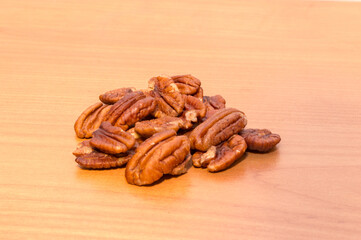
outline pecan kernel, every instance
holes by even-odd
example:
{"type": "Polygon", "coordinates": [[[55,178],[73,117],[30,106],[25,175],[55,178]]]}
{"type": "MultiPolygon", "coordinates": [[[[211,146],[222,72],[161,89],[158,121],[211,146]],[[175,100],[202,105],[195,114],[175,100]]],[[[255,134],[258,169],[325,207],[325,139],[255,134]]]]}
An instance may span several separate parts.
{"type": "Polygon", "coordinates": [[[232,108],[225,108],[219,110],[205,121],[196,127],[192,132],[189,137],[191,144],[192,148],[202,151],[207,151],[209,147],[217,145],[226,140],[233,135],[239,132],[244,128],[247,123],[246,117],[244,113],[236,109],[232,108]]]}
{"type": "Polygon", "coordinates": [[[118,127],[112,125],[108,122],[103,122],[100,126],[98,130],[93,133],[93,137],[90,141],[90,145],[95,148],[105,153],[114,154],[124,153],[133,147],[135,143],[134,137],[129,133],[118,127]]]}
{"type": "Polygon", "coordinates": [[[126,179],[130,184],[141,185],[146,185],[151,184],[160,179],[165,174],[171,174],[174,168],[181,164],[189,153],[190,151],[190,146],[188,138],[184,136],[176,136],[176,132],[172,130],[168,130],[156,134],[144,141],[136,150],[136,152],[127,165],[125,173],[126,179]]]}
{"type": "Polygon", "coordinates": [[[240,133],[240,135],[244,137],[244,138],[247,143],[249,151],[250,150],[261,152],[266,152],[270,151],[273,147],[277,145],[281,140],[280,136],[277,134],[273,134],[270,130],[266,129],[243,129],[240,133]]]}

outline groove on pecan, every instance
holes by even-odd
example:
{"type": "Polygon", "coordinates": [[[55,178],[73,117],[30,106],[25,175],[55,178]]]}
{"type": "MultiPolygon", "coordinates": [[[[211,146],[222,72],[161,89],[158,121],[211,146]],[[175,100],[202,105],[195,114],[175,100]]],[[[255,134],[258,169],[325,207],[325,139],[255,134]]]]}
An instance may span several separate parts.
{"type": "Polygon", "coordinates": [[[217,145],[226,140],[233,135],[241,131],[245,127],[247,123],[247,119],[244,113],[236,109],[232,108],[225,108],[219,110],[205,121],[196,127],[192,132],[189,137],[191,144],[192,148],[202,151],[207,151],[209,147],[217,145]]]}
{"type": "Polygon", "coordinates": [[[112,125],[108,122],[103,122],[100,126],[98,130],[93,133],[93,137],[90,141],[90,145],[95,148],[105,153],[112,154],[116,154],[123,153],[127,151],[133,147],[135,143],[135,139],[131,134],[126,132],[121,128],[112,125]]]}
{"type": "Polygon", "coordinates": [[[180,92],[177,86],[174,82],[170,77],[162,76],[158,76],[150,79],[148,84],[150,89],[152,89],[157,102],[157,108],[154,115],[161,117],[165,115],[173,116],[177,116],[183,111],[184,105],[184,101],[180,92]]]}
{"type": "Polygon", "coordinates": [[[171,174],[174,168],[181,164],[190,152],[190,146],[188,138],[184,136],[176,136],[176,132],[173,130],[168,130],[156,134],[144,141],[136,150],[135,154],[128,163],[125,172],[126,179],[128,183],[138,185],[146,185],[151,184],[160,179],[165,174],[171,174]]]}
{"type": "Polygon", "coordinates": [[[101,101],[106,104],[114,104],[124,96],[127,94],[132,92],[135,91],[135,88],[131,87],[133,88],[121,88],[108,91],[104,93],[99,96],[100,101],[101,101]]]}
{"type": "Polygon", "coordinates": [[[88,138],[92,137],[92,133],[96,130],[105,119],[111,107],[110,105],[105,105],[100,102],[97,103],[93,105],[92,105],[85,110],[78,118],[74,125],[74,129],[76,133],[76,135],[80,138],[88,138]]]}
{"type": "Polygon", "coordinates": [[[188,95],[191,95],[196,94],[201,84],[201,81],[193,76],[189,74],[186,75],[179,75],[173,76],[171,77],[173,81],[174,81],[178,88],[180,93],[188,95]]]}
{"type": "Polygon", "coordinates": [[[267,152],[269,151],[278,144],[281,140],[280,135],[272,133],[270,130],[266,129],[243,129],[240,133],[241,136],[243,136],[248,146],[248,149],[251,150],[261,152],[267,152]]]}
{"type": "Polygon", "coordinates": [[[144,93],[140,91],[136,91],[126,95],[121,99],[113,105],[109,111],[107,121],[113,125],[118,126],[125,130],[132,126],[136,122],[147,116],[154,111],[156,105],[152,97],[146,97],[144,93]]]}
{"type": "Polygon", "coordinates": [[[142,136],[147,138],[155,134],[156,133],[171,129],[177,132],[180,129],[186,129],[192,126],[192,124],[188,122],[184,119],[176,117],[165,116],[160,118],[138,122],[135,125],[135,131],[142,136]]]}

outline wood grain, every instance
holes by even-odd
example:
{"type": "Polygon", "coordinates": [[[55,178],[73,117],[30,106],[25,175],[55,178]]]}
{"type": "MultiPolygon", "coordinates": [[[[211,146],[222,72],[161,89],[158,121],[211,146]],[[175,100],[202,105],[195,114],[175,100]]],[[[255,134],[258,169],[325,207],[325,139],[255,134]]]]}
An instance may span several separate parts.
{"type": "Polygon", "coordinates": [[[0,239],[278,239],[359,239],[361,234],[361,82],[361,3],[299,1],[238,1],[234,0],[212,1],[102,1],[98,0],[80,1],[10,1],[0,0],[0,79],[1,83],[0,106],[0,239]],[[203,88],[208,95],[221,94],[227,99],[227,105],[239,108],[247,114],[250,127],[268,128],[282,135],[282,140],[277,149],[269,154],[249,153],[228,170],[215,174],[199,169],[192,169],[185,175],[175,178],[169,178],[152,187],[136,187],[125,183],[124,169],[105,171],[86,171],[78,168],[71,153],[77,142],[73,129],[74,122],[83,109],[97,101],[99,93],[116,88],[130,86],[143,88],[150,77],[160,74],[177,74],[191,73],[201,79],[203,88]]]}

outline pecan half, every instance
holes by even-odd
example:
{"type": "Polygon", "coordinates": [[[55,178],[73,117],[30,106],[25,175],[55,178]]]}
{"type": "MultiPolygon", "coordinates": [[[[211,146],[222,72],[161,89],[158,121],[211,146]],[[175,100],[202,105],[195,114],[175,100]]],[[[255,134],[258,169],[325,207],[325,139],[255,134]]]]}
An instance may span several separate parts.
{"type": "Polygon", "coordinates": [[[245,127],[247,123],[247,119],[244,113],[236,109],[232,108],[225,108],[219,110],[205,121],[196,127],[192,132],[189,137],[191,144],[192,148],[202,151],[206,151],[212,146],[217,145],[226,140],[233,135],[241,131],[245,127]]]}
{"type": "Polygon", "coordinates": [[[73,151],[73,155],[75,155],[77,157],[90,153],[94,150],[93,149],[90,144],[90,140],[85,140],[81,142],[77,145],[77,146],[76,150],[73,151]]]}
{"type": "Polygon", "coordinates": [[[90,141],[90,145],[104,153],[115,154],[123,153],[127,151],[133,147],[135,143],[135,139],[130,133],[126,132],[121,128],[112,125],[108,122],[103,122],[100,126],[98,130],[93,133],[93,137],[90,141]]]}
{"type": "Polygon", "coordinates": [[[184,101],[182,95],[179,91],[177,86],[171,78],[163,76],[158,76],[150,79],[148,84],[150,89],[153,89],[153,94],[156,99],[157,103],[157,108],[154,113],[154,116],[161,117],[166,115],[171,116],[177,116],[183,111],[184,105],[184,101]]]}
{"type": "Polygon", "coordinates": [[[74,129],[76,133],[76,135],[80,138],[88,138],[92,137],[92,133],[96,130],[105,119],[111,107],[110,105],[105,105],[100,102],[97,103],[87,108],[78,118],[74,125],[74,129]]]}
{"type": "Polygon", "coordinates": [[[198,79],[189,74],[186,75],[181,75],[173,76],[171,77],[173,81],[174,81],[178,88],[180,93],[188,95],[191,95],[196,94],[201,84],[201,81],[198,79]]]}
{"type": "Polygon", "coordinates": [[[251,150],[262,152],[267,152],[269,151],[281,141],[280,135],[276,134],[273,134],[270,130],[266,129],[243,129],[240,133],[240,134],[245,140],[248,146],[248,149],[251,150]]]}
{"type": "Polygon", "coordinates": [[[247,145],[243,137],[239,135],[234,135],[223,143],[217,146],[213,146],[209,148],[207,152],[204,153],[200,152],[196,152],[193,156],[193,165],[196,167],[207,167],[208,171],[213,172],[217,172],[225,169],[229,167],[229,166],[243,155],[247,147],[247,145]]]}
{"type": "Polygon", "coordinates": [[[153,97],[146,97],[144,93],[140,91],[136,91],[126,95],[121,99],[113,105],[109,111],[107,121],[113,125],[118,126],[125,130],[136,123],[138,121],[146,117],[152,113],[156,106],[156,104],[153,97]]]}
{"type": "Polygon", "coordinates": [[[203,98],[203,102],[205,103],[207,110],[206,115],[204,120],[208,118],[216,112],[217,110],[225,108],[226,101],[225,100],[222,96],[218,95],[214,95],[216,96],[204,96],[203,98]]]}
{"type": "Polygon", "coordinates": [[[120,89],[116,89],[109,91],[105,92],[105,93],[100,95],[99,97],[100,101],[101,101],[106,104],[113,104],[120,100],[121,98],[127,94],[132,92],[135,91],[135,88],[118,88],[120,89]]]}
{"type": "Polygon", "coordinates": [[[100,152],[94,150],[94,151],[91,152],[77,157],[75,160],[82,168],[91,169],[107,169],[111,168],[120,167],[124,165],[130,160],[134,153],[130,151],[122,156],[115,156],[100,152]]]}
{"type": "Polygon", "coordinates": [[[210,106],[214,109],[221,109],[225,108],[226,102],[226,100],[220,95],[217,95],[213,96],[205,96],[204,95],[203,100],[205,104],[210,106]]]}
{"type": "Polygon", "coordinates": [[[202,101],[195,97],[190,95],[183,95],[183,98],[185,102],[185,105],[183,115],[186,120],[193,122],[198,122],[198,119],[203,119],[201,118],[205,117],[207,111],[206,106],[202,101]]]}
{"type": "Polygon", "coordinates": [[[134,154],[134,150],[130,150],[125,153],[116,155],[112,155],[100,152],[93,148],[90,144],[90,140],[86,140],[80,143],[79,143],[76,149],[73,153],[77,158],[75,160],[82,168],[91,169],[105,169],[109,168],[120,167],[127,163],[134,154]]]}
{"type": "Polygon", "coordinates": [[[173,130],[177,132],[180,128],[185,129],[186,129],[192,126],[192,124],[181,118],[175,117],[166,116],[164,117],[135,123],[135,128],[134,128],[137,133],[146,138],[151,136],[155,134],[156,133],[161,132],[167,130],[173,130]]]}
{"type": "Polygon", "coordinates": [[[190,146],[188,138],[184,136],[176,136],[176,132],[173,130],[168,130],[156,134],[144,141],[136,150],[135,154],[128,163],[125,172],[126,179],[128,183],[138,185],[146,185],[151,184],[160,179],[165,174],[171,174],[174,168],[175,168],[184,161],[186,157],[190,152],[190,146]]]}

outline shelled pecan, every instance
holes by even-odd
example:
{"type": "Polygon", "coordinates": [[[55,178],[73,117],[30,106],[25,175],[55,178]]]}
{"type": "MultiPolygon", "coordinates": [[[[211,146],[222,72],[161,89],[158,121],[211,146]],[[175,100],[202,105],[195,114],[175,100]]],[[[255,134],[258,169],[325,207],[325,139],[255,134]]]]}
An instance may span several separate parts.
{"type": "Polygon", "coordinates": [[[166,116],[160,118],[149,120],[138,122],[135,125],[135,131],[142,136],[147,138],[155,134],[156,133],[161,132],[167,130],[173,130],[177,132],[180,129],[187,129],[192,126],[192,124],[184,119],[182,118],[166,116]]]}
{"type": "Polygon", "coordinates": [[[277,134],[273,134],[270,130],[266,129],[243,129],[240,133],[240,134],[245,140],[248,146],[248,149],[251,150],[261,152],[267,152],[269,151],[278,144],[281,140],[280,136],[277,134]]]}
{"type": "Polygon", "coordinates": [[[206,151],[212,146],[217,145],[226,140],[233,135],[241,131],[245,127],[247,123],[247,119],[244,113],[236,109],[232,108],[225,108],[219,110],[205,121],[196,127],[192,132],[189,137],[192,149],[195,149],[201,151],[206,151]]]}
{"type": "Polygon", "coordinates": [[[129,152],[125,154],[120,156],[116,156],[100,152],[94,150],[94,151],[91,152],[77,157],[75,160],[82,168],[91,169],[106,169],[120,167],[126,164],[131,158],[133,154],[133,152],[129,151],[129,152]]]}
{"type": "Polygon", "coordinates": [[[92,137],[92,133],[96,130],[105,119],[111,107],[110,105],[106,105],[100,102],[97,103],[92,105],[85,110],[78,118],[74,125],[74,129],[76,133],[76,135],[80,138],[88,138],[92,137]]]}
{"type": "Polygon", "coordinates": [[[155,117],[172,116],[178,116],[183,111],[184,105],[184,101],[182,95],[179,90],[177,86],[174,82],[170,77],[162,76],[158,76],[150,79],[148,85],[150,90],[154,90],[151,94],[155,97],[157,103],[157,107],[154,113],[155,117]]]}
{"type": "Polygon", "coordinates": [[[121,128],[112,125],[108,122],[103,122],[100,126],[98,130],[93,133],[93,137],[90,141],[90,145],[95,148],[105,153],[112,154],[116,154],[123,153],[127,151],[133,147],[135,143],[135,139],[130,133],[126,132],[121,128]]]}
{"type": "Polygon", "coordinates": [[[206,115],[204,120],[208,118],[216,112],[217,110],[225,108],[226,104],[226,102],[224,98],[220,95],[216,95],[214,96],[204,96],[203,98],[203,102],[205,103],[207,111],[206,110],[206,115]]]}
{"type": "Polygon", "coordinates": [[[193,165],[196,167],[207,167],[208,171],[213,172],[217,172],[223,170],[227,168],[238,159],[243,155],[247,147],[245,140],[239,135],[234,135],[226,141],[216,146],[210,147],[207,152],[204,153],[200,152],[196,152],[193,156],[193,165]]]}
{"type": "Polygon", "coordinates": [[[126,95],[113,105],[112,106],[108,113],[108,117],[105,119],[113,125],[118,126],[125,130],[137,122],[151,114],[155,110],[156,104],[153,97],[146,97],[144,93],[140,91],[136,91],[126,95]]]}
{"type": "Polygon", "coordinates": [[[92,147],[89,140],[85,140],[77,145],[76,149],[73,153],[76,157],[75,161],[83,168],[90,169],[104,169],[111,168],[120,167],[127,163],[134,154],[134,150],[130,150],[125,153],[121,154],[113,155],[100,152],[92,147]]]}
{"type": "Polygon", "coordinates": [[[118,88],[120,89],[115,89],[104,93],[99,96],[100,101],[101,101],[106,104],[113,104],[120,100],[121,98],[127,94],[132,92],[135,91],[135,88],[118,88]]]}
{"type": "Polygon", "coordinates": [[[85,140],[79,143],[78,144],[76,150],[73,151],[73,155],[75,155],[77,157],[90,153],[94,150],[93,149],[90,144],[90,140],[85,140]]]}
{"type": "Polygon", "coordinates": [[[198,92],[199,88],[201,84],[200,80],[189,74],[185,75],[180,75],[172,76],[171,78],[174,82],[178,88],[180,93],[188,95],[192,95],[198,92]]]}
{"type": "Polygon", "coordinates": [[[165,174],[171,174],[174,169],[182,163],[190,152],[190,146],[188,138],[184,136],[176,136],[176,132],[173,130],[167,130],[156,134],[144,141],[136,150],[135,154],[127,164],[125,174],[127,182],[131,184],[140,185],[149,185],[160,179],[165,174]]]}

